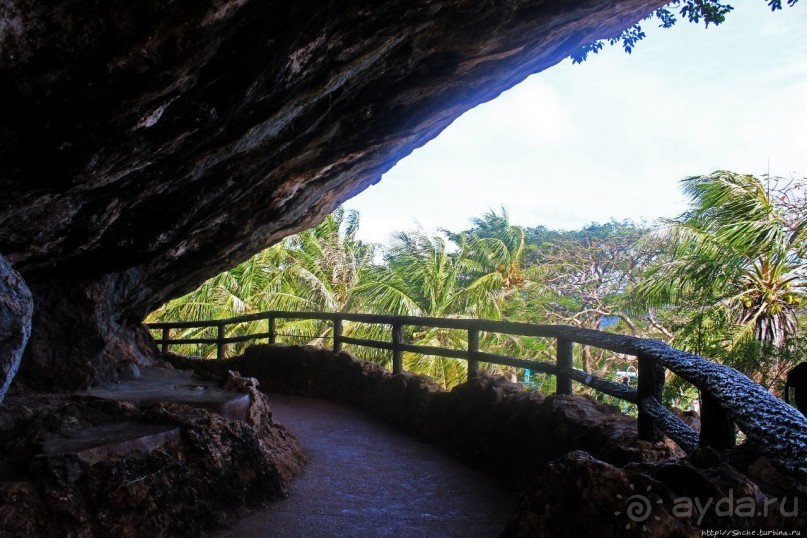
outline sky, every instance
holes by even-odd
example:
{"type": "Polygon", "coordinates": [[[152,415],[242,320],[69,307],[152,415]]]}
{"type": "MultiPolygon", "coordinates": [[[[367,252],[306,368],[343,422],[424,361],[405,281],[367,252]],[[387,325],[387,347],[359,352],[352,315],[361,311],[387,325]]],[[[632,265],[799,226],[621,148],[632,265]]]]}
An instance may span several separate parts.
{"type": "Polygon", "coordinates": [[[795,177],[807,177],[807,0],[772,13],[763,0],[739,0],[723,25],[709,28],[681,21],[671,29],[658,29],[656,20],[642,23],[647,36],[630,54],[606,44],[602,52],[575,66],[568,59],[535,75],[500,96],[465,113],[429,143],[401,160],[381,181],[346,203],[344,207],[361,212],[360,239],[386,244],[392,232],[420,227],[427,231],[468,229],[470,218],[506,206],[513,224],[574,230],[593,222],[628,219],[650,222],[661,217],[675,217],[687,208],[679,187],[682,178],[723,169],[750,174],[795,177]]]}

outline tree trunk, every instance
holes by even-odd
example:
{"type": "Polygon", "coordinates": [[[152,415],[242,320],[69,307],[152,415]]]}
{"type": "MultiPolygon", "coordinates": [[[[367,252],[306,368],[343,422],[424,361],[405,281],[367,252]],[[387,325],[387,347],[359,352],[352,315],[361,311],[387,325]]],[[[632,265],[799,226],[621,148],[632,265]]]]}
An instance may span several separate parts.
{"type": "Polygon", "coordinates": [[[590,372],[591,358],[591,350],[589,346],[582,346],[582,369],[586,372],[590,372]]]}

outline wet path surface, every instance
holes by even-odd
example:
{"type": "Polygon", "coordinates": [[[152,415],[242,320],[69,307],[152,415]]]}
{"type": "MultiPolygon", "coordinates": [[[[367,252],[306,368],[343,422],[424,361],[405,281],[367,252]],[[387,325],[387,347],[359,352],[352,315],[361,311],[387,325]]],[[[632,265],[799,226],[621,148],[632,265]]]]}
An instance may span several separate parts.
{"type": "Polygon", "coordinates": [[[376,537],[481,537],[498,536],[516,505],[516,497],[483,474],[453,460],[440,450],[401,433],[364,413],[326,401],[272,394],[270,400],[275,418],[289,428],[309,451],[311,459],[303,474],[292,484],[289,498],[273,503],[269,508],[253,513],[223,535],[230,537],[376,537]]]}

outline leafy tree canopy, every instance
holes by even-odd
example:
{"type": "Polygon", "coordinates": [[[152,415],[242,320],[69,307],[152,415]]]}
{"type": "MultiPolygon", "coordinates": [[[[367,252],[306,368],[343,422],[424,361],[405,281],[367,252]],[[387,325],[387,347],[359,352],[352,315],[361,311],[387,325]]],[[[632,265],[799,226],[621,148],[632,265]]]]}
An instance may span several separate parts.
{"type": "MultiPolygon", "coordinates": [[[[806,278],[804,253],[807,240],[807,221],[783,207],[781,201],[794,199],[794,190],[802,190],[799,184],[778,188],[775,183],[751,176],[718,170],[709,176],[693,176],[683,180],[684,190],[691,200],[691,209],[677,218],[666,221],[656,234],[670,248],[666,258],[649,270],[633,293],[647,305],[660,307],[670,305],[690,309],[697,314],[691,316],[692,327],[701,335],[705,327],[711,335],[721,335],[732,350],[751,340],[780,347],[797,332],[796,314],[805,296],[806,278]]],[[[692,345],[683,340],[677,343],[687,348],[692,345]]],[[[691,331],[680,331],[684,338],[691,331]]]]}
{"type": "MultiPolygon", "coordinates": [[[[718,25],[724,22],[726,15],[734,9],[731,5],[722,3],[718,0],[674,0],[665,6],[658,9],[643,20],[648,21],[657,20],[661,28],[669,28],[676,24],[679,16],[692,24],[703,21],[707,28],[710,24],[718,25]]],[[[646,37],[640,22],[609,39],[596,41],[585,45],[571,54],[573,63],[581,63],[586,60],[589,54],[596,54],[601,51],[606,41],[611,45],[621,44],[626,53],[631,53],[638,42],[646,37]]],[[[765,0],[773,12],[782,9],[782,0],[765,0]]],[[[799,0],[787,0],[787,5],[793,7],[799,0]]]]}
{"type": "MultiPolygon", "coordinates": [[[[506,210],[490,211],[472,220],[468,230],[431,235],[419,230],[398,233],[387,247],[365,244],[357,238],[359,214],[339,209],[316,227],[290,237],[152,314],[151,320],[211,319],[264,310],[344,311],[448,317],[472,317],[540,323],[556,323],[660,339],[736,367],[766,386],[774,388],[807,344],[797,333],[805,295],[805,255],[807,251],[807,190],[802,182],[766,179],[723,171],[685,179],[683,185],[692,202],[690,211],[653,227],[628,221],[591,224],[577,230],[552,230],[542,226],[524,229],[511,224],[506,210]]],[[[554,361],[554,348],[548,340],[483,333],[480,337],[481,350],[529,359],[554,361]]],[[[465,380],[466,364],[462,361],[406,352],[404,368],[426,374],[447,388],[465,380]]],[[[618,381],[619,372],[636,365],[634,358],[582,345],[574,363],[586,371],[618,381]]],[[[331,337],[332,325],[309,320],[283,320],[277,324],[278,341],[323,344],[331,337]]],[[[404,336],[408,343],[463,350],[468,346],[466,331],[410,327],[404,336]]],[[[343,335],[374,340],[389,340],[389,328],[383,325],[344,323],[343,335]]],[[[666,394],[669,402],[685,406],[697,395],[690,386],[670,380],[666,394]]],[[[388,365],[391,357],[387,351],[346,346],[363,359],[388,365]]],[[[246,324],[234,327],[231,336],[265,331],[264,325],[246,324]]],[[[533,374],[530,381],[551,391],[554,378],[533,374]]],[[[523,374],[513,368],[483,365],[483,369],[514,376],[523,374]]],[[[215,345],[200,349],[177,349],[186,353],[215,354],[215,345]]],[[[209,334],[192,329],[184,337],[209,338],[209,334]]]]}

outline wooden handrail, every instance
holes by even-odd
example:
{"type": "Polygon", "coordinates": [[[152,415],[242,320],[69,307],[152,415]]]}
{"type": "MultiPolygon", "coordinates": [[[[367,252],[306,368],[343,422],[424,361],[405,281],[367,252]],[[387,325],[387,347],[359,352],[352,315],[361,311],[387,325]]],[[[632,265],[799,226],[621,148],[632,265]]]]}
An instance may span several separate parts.
{"type": "Polygon", "coordinates": [[[223,359],[227,344],[265,338],[272,344],[276,339],[276,319],[299,319],[328,321],[334,324],[333,348],[338,352],[346,344],[391,350],[393,355],[393,373],[402,371],[402,352],[412,352],[468,360],[470,377],[474,376],[479,362],[525,368],[557,376],[557,393],[570,394],[572,381],[587,385],[595,390],[638,405],[638,433],[640,438],[654,442],[664,433],[687,451],[695,450],[698,434],[660,403],[665,369],[669,369],[699,389],[709,412],[702,414],[699,444],[719,449],[730,448],[734,443],[734,423],[751,439],[758,442],[768,456],[789,466],[807,470],[807,419],[797,411],[739,372],[731,368],[673,348],[660,341],[560,325],[539,325],[515,322],[457,318],[443,318],[347,313],[267,311],[218,320],[149,323],[148,327],[160,333],[157,342],[165,353],[172,344],[205,343],[217,345],[217,356],[223,359]],[[580,344],[639,357],[638,389],[633,389],[572,367],[572,343],[580,344]],[[480,332],[556,339],[558,351],[555,364],[482,352],[478,348],[478,336],[480,332]],[[462,350],[408,344],[403,341],[404,326],[468,330],[468,349],[462,350]],[[342,324],[346,321],[391,326],[391,341],[369,340],[342,336],[342,324]],[[226,337],[226,326],[266,319],[268,332],[226,337]],[[218,331],[215,338],[170,339],[171,329],[214,328],[218,331]]]}

